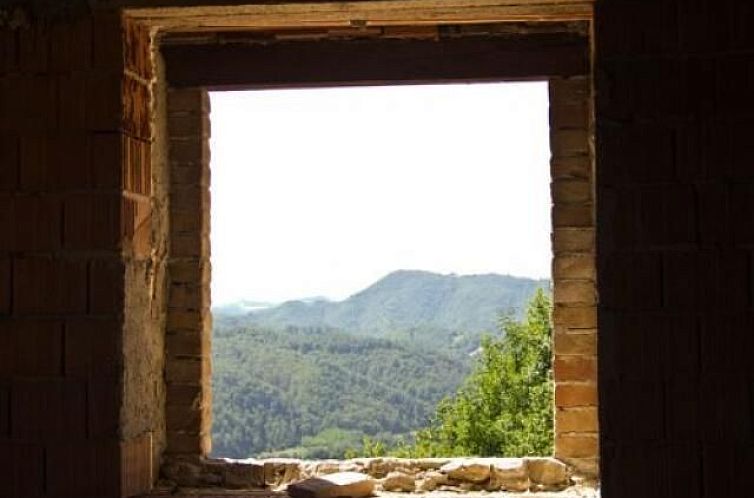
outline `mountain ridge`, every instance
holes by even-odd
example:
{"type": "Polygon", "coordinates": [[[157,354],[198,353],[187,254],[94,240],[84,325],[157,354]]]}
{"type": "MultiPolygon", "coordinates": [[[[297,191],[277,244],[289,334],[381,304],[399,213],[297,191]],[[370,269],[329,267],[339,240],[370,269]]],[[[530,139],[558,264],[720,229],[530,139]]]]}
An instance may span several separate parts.
{"type": "Polygon", "coordinates": [[[520,315],[523,303],[540,287],[549,288],[549,279],[535,279],[490,273],[470,275],[442,274],[420,270],[396,270],[342,301],[333,301],[316,299],[286,301],[276,306],[250,311],[244,315],[244,320],[249,324],[266,327],[323,327],[377,334],[420,327],[437,327],[450,330],[477,332],[494,328],[496,319],[501,313],[512,313],[520,315]]]}

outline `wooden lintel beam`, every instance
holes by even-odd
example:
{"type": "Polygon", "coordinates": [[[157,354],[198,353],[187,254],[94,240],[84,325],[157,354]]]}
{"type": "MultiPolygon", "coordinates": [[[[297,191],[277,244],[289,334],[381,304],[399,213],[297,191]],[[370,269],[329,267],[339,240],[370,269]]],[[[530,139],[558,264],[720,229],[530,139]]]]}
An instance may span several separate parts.
{"type": "Polygon", "coordinates": [[[518,38],[496,37],[445,38],[437,40],[370,39],[279,42],[265,44],[169,45],[162,48],[166,63],[167,82],[173,87],[246,88],[287,87],[372,84],[404,84],[428,82],[496,81],[530,79],[543,79],[554,76],[567,76],[589,74],[588,41],[583,37],[545,34],[518,38]]]}

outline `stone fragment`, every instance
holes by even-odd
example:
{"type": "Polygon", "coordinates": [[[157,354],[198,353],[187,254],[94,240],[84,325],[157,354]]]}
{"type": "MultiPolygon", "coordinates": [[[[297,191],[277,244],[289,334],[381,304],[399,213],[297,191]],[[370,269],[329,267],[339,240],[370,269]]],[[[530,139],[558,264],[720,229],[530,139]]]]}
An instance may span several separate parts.
{"type": "Polygon", "coordinates": [[[384,477],[389,473],[395,470],[400,463],[400,460],[396,458],[374,458],[367,461],[365,468],[366,472],[373,477],[380,478],[384,477]]]}
{"type": "Polygon", "coordinates": [[[529,489],[530,485],[526,463],[522,458],[495,458],[489,460],[491,470],[490,479],[486,489],[490,490],[517,491],[525,491],[529,489]]]}
{"type": "Polygon", "coordinates": [[[292,498],[360,498],[370,496],[374,493],[375,481],[369,476],[361,473],[351,472],[340,472],[311,478],[288,485],[287,492],[292,498]]]}
{"type": "Polygon", "coordinates": [[[448,458],[431,457],[427,458],[420,458],[415,461],[415,465],[418,469],[422,471],[431,470],[437,470],[451,461],[452,460],[448,458]]]}
{"type": "Polygon", "coordinates": [[[400,471],[392,471],[382,480],[382,487],[384,491],[392,491],[413,492],[416,487],[414,476],[400,471]]]}
{"type": "Polygon", "coordinates": [[[458,459],[441,466],[440,471],[452,479],[474,483],[478,483],[486,481],[490,476],[490,462],[483,459],[458,459]]]}
{"type": "Polygon", "coordinates": [[[224,484],[226,488],[237,489],[260,488],[265,487],[264,476],[264,465],[256,461],[249,460],[247,461],[229,461],[223,466],[224,484]]]}
{"type": "Polygon", "coordinates": [[[280,458],[264,460],[264,476],[265,484],[274,487],[279,487],[299,479],[301,472],[301,461],[297,459],[280,458]]]}
{"type": "Polygon", "coordinates": [[[439,487],[448,484],[448,476],[438,471],[429,471],[424,474],[418,482],[417,489],[420,491],[428,492],[436,490],[439,487]]]}
{"type": "Polygon", "coordinates": [[[564,488],[568,485],[568,474],[566,464],[552,457],[525,458],[528,471],[529,477],[534,485],[544,490],[548,490],[564,488]]]}

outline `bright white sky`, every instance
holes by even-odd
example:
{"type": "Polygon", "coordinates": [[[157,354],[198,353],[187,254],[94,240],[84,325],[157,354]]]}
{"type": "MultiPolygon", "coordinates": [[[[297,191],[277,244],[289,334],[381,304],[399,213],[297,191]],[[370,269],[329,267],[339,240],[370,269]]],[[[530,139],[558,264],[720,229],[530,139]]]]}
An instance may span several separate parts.
{"type": "Polygon", "coordinates": [[[541,278],[550,276],[550,221],[548,99],[546,83],[511,83],[220,92],[211,94],[212,118],[212,292],[215,305],[242,299],[275,302],[314,296],[344,299],[396,269],[416,269],[456,274],[497,273],[541,278]]]}

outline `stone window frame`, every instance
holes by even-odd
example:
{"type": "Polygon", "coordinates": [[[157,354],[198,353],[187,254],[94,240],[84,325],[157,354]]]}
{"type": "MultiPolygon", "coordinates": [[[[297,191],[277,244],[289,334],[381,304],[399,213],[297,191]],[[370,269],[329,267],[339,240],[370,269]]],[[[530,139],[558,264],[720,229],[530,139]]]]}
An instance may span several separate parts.
{"type": "MultiPolygon", "coordinates": [[[[578,473],[599,476],[599,442],[597,384],[597,301],[595,259],[595,194],[593,100],[590,76],[549,79],[552,223],[552,273],[554,309],[555,451],[554,456],[570,464],[578,473]]],[[[206,457],[211,449],[211,346],[210,277],[210,111],[208,91],[205,87],[189,88],[164,88],[166,96],[162,119],[166,122],[168,237],[168,298],[165,341],[166,425],[167,443],[166,456],[187,455],[206,457]]]]}

